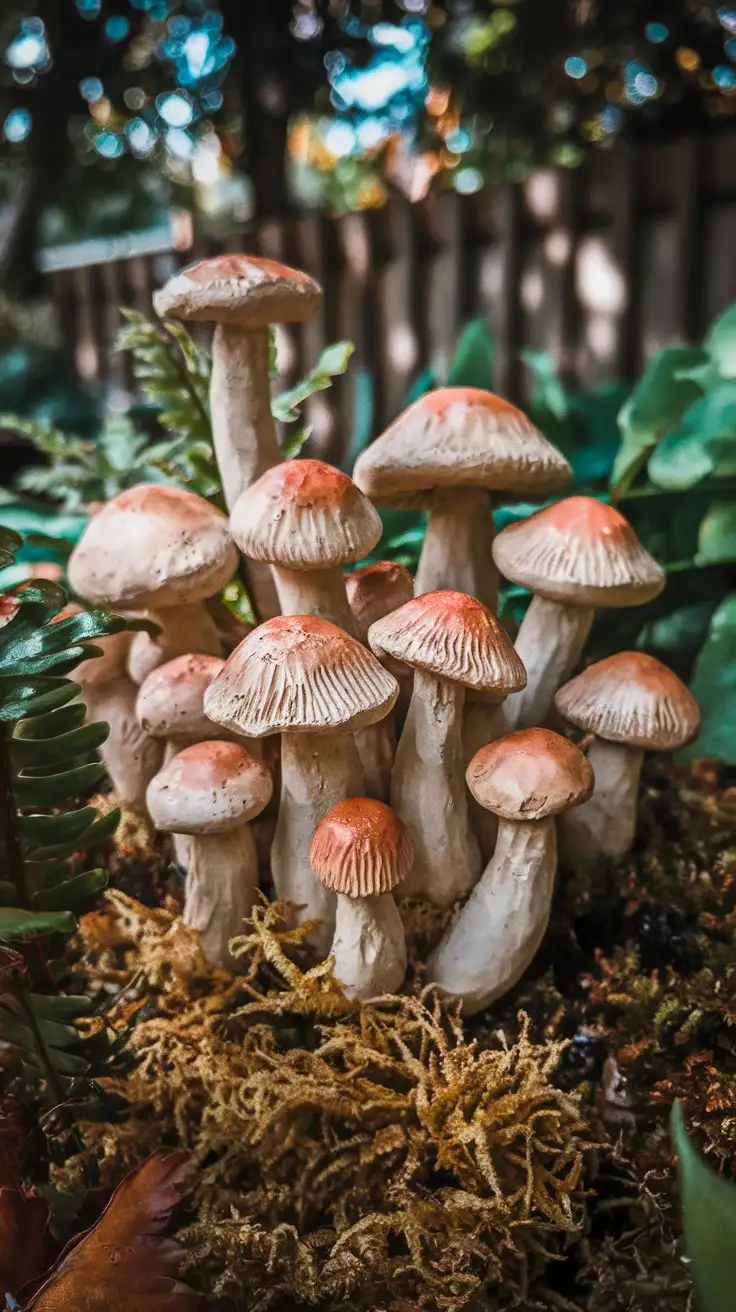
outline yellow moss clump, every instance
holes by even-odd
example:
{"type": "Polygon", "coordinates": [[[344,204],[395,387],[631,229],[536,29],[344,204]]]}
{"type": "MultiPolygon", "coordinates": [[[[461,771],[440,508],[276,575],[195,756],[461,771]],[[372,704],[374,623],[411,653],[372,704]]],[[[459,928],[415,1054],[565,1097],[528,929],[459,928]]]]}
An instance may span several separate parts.
{"type": "Polygon", "coordinates": [[[497,1033],[482,1044],[466,1040],[460,1018],[432,995],[387,997],[360,1006],[347,1001],[328,964],[309,968],[303,943],[308,928],[280,933],[277,907],[257,907],[251,932],[235,942],[245,973],[236,978],[215,970],[200,955],[195,937],[168,912],[148,910],[120,893],[112,893],[104,910],[83,922],[85,968],[91,987],[119,987],[125,970],[136,979],[113,1009],[116,1024],[149,993],[131,1036],[132,1074],[116,1087],[132,1102],[131,1118],[119,1127],[86,1127],[86,1138],[107,1181],[164,1142],[185,1145],[198,1161],[188,1200],[193,1218],[180,1235],[188,1251],[188,1276],[221,1308],[288,1307],[293,1302],[324,1308],[457,1310],[483,1292],[486,1307],[508,1306],[583,1227],[586,1203],[581,1174],[591,1135],[579,1100],[555,1088],[554,1077],[565,1043],[532,1043],[528,1019],[521,1015],[513,1033],[497,1033]]]}

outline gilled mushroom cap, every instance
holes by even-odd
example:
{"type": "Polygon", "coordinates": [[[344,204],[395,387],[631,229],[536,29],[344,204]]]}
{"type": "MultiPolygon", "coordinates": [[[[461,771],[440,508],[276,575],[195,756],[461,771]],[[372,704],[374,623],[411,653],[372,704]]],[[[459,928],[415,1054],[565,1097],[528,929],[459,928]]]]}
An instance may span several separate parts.
{"type": "Polygon", "coordinates": [[[476,487],[531,499],[541,499],[567,485],[571,472],[569,464],[520,410],[491,392],[472,388],[448,387],[429,392],[404,411],[379,438],[362,453],[354,466],[354,480],[371,499],[382,505],[431,505],[434,493],[448,487],[476,487]]]}
{"type": "Polygon", "coordinates": [[[231,513],[230,528],[233,539],[248,558],[297,570],[317,570],[333,568],[361,559],[374,547],[382,532],[380,517],[370,502],[347,475],[332,466],[317,460],[295,459],[276,465],[240,494],[231,513]]]}
{"type": "Polygon", "coordinates": [[[643,652],[621,652],[589,666],[559,690],[555,698],[555,705],[560,714],[572,724],[603,739],[646,750],[667,751],[683,747],[697,737],[700,727],[700,709],[693,695],[673,672],[655,658],[643,652]]]}
{"type": "Polygon", "coordinates": [[[195,739],[212,738],[216,728],[204,712],[204,697],[207,689],[224,667],[225,662],[222,658],[201,654],[187,654],[160,665],[148,675],[140,686],[136,703],[136,715],[143,729],[153,737],[184,741],[195,739]]]}
{"type": "Polygon", "coordinates": [[[205,710],[210,719],[238,733],[256,738],[279,732],[353,731],[382,719],[392,708],[398,696],[398,684],[367,649],[332,623],[311,615],[278,616],[260,625],[242,641],[228,659],[222,672],[205,694],[205,710]]]}
{"type": "Polygon", "coordinates": [[[223,322],[246,328],[266,328],[272,323],[297,323],[311,318],[321,303],[322,293],[318,284],[306,273],[270,259],[244,254],[227,254],[197,262],[181,270],[154,295],[154,306],[158,314],[186,320],[223,322]]]}
{"type": "Polygon", "coordinates": [[[369,645],[379,655],[386,654],[405,664],[477,690],[503,695],[522,690],[526,685],[526,671],[502,626],[492,611],[472,596],[451,589],[422,594],[371,626],[368,635],[369,645]]]}
{"type": "Polygon", "coordinates": [[[413,596],[413,582],[411,574],[404,566],[392,561],[379,561],[359,568],[346,577],[346,591],[359,636],[363,642],[371,625],[410,601],[413,596]]]}
{"type": "Polygon", "coordinates": [[[408,874],[414,860],[414,843],[409,830],[392,808],[379,801],[368,798],[351,798],[337,804],[326,814],[315,831],[310,850],[310,862],[315,874],[328,889],[354,898],[378,896],[392,891],[408,874]]]}
{"type": "Polygon", "coordinates": [[[657,596],[664,586],[665,576],[659,565],[643,547],[630,524],[616,509],[595,499],[581,496],[568,498],[504,529],[493,541],[493,558],[501,573],[515,583],[551,600],[595,607],[616,607],[643,604],[657,596]]]}
{"type": "Polygon", "coordinates": [[[535,821],[559,814],[583,803],[592,795],[595,780],[592,767],[582,752],[564,737],[546,729],[532,728],[510,733],[481,748],[471,760],[466,773],[466,781],[473,796],[481,806],[504,819],[512,821],[535,821]]]}
{"type": "Polygon", "coordinates": [[[217,592],[230,580],[237,566],[237,551],[230,538],[226,516],[202,498],[190,492],[166,485],[140,484],[116,496],[90,521],[69,560],[68,577],[75,591],[97,604],[123,606],[135,609],[162,608],[201,601],[217,592]]]}
{"type": "Polygon", "coordinates": [[[263,762],[254,758],[239,744],[220,741],[206,741],[186,748],[172,759],[150,782],[146,795],[147,808],[157,829],[182,834],[213,834],[233,830],[259,814],[269,802],[273,788],[270,772],[263,762]]]}

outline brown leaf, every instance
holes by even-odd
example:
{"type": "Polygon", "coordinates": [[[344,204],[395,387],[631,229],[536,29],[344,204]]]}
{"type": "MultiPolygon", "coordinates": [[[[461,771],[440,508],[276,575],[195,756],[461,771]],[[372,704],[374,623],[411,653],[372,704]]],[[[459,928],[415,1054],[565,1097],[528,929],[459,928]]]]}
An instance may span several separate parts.
{"type": "Polygon", "coordinates": [[[0,1188],[0,1299],[8,1293],[18,1294],[24,1285],[39,1278],[45,1271],[54,1254],[54,1246],[49,1231],[50,1210],[46,1199],[36,1195],[27,1195],[19,1188],[0,1188]]]}
{"type": "Polygon", "coordinates": [[[177,1279],[182,1249],[175,1240],[162,1237],[180,1195],[179,1185],[188,1172],[188,1155],[181,1151],[157,1153],[122,1181],[97,1224],[65,1250],[53,1272],[27,1304],[23,1312],[70,1312],[70,1308],[86,1312],[160,1312],[196,1312],[200,1305],[198,1295],[177,1279]]]}

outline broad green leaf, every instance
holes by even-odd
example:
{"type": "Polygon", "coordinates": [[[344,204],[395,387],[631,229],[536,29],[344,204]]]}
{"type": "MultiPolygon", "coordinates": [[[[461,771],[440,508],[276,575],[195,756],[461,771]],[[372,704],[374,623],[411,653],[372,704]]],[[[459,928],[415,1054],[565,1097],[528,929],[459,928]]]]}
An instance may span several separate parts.
{"type": "Polygon", "coordinates": [[[94,1004],[91,998],[84,996],[75,996],[43,994],[31,994],[30,999],[35,1013],[39,1018],[60,1023],[70,1023],[82,1016],[90,1016],[94,1011],[94,1004]]]}
{"type": "Polygon", "coordinates": [[[721,378],[736,378],[736,302],[734,302],[714,321],[705,340],[704,346],[721,378]]]}
{"type": "Polygon", "coordinates": [[[331,384],[333,377],[345,373],[355,348],[353,342],[342,341],[328,346],[322,351],[316,364],[303,379],[292,388],[272,398],[271,408],[274,418],[284,423],[296,422],[300,417],[300,408],[312,395],[328,388],[331,384]]]}
{"type": "Polygon", "coordinates": [[[489,322],[484,318],[478,318],[467,323],[461,332],[445,383],[448,387],[468,387],[489,390],[493,389],[495,357],[495,345],[489,322]]]}
{"type": "Polygon", "coordinates": [[[29,848],[46,848],[50,845],[80,839],[89,829],[95,820],[97,813],[94,807],[84,807],[77,810],[55,815],[40,815],[20,816],[19,821],[20,834],[29,848]]]}
{"type": "Polygon", "coordinates": [[[519,357],[531,372],[534,386],[532,404],[535,408],[539,406],[548,411],[559,420],[564,420],[570,414],[570,395],[558,377],[554,359],[549,352],[526,348],[520,351],[519,357]]]}
{"type": "Polygon", "coordinates": [[[60,933],[67,935],[73,933],[76,927],[76,919],[70,911],[38,912],[12,907],[0,907],[0,939],[9,942],[21,941],[45,934],[60,933]]]}
{"type": "Polygon", "coordinates": [[[736,499],[727,499],[723,498],[712,503],[700,525],[696,563],[702,565],[736,561],[736,499]]]}
{"type": "Polygon", "coordinates": [[[15,722],[26,716],[37,716],[67,704],[81,692],[80,686],[65,678],[41,676],[32,682],[13,678],[0,678],[0,722],[15,722]]]}
{"type": "Polygon", "coordinates": [[[736,478],[736,379],[720,383],[707,395],[699,398],[685,411],[676,429],[667,435],[652,454],[648,466],[649,477],[658,486],[669,491],[689,489],[707,478],[736,478]]]}
{"type": "Polygon", "coordinates": [[[727,596],[712,616],[707,638],[697,659],[690,687],[701,707],[702,725],[699,738],[681,754],[683,759],[694,759],[701,756],[713,757],[736,765],[736,592],[727,596]]]}
{"type": "Polygon", "coordinates": [[[68,762],[76,756],[93,751],[106,741],[109,735],[109,726],[105,723],[93,723],[58,736],[45,739],[25,739],[17,735],[13,740],[12,749],[13,758],[19,768],[29,766],[39,766],[68,762]]]}
{"type": "Polygon", "coordinates": [[[620,412],[619,423],[622,441],[614,463],[611,478],[611,487],[619,496],[625,491],[645,464],[651,451],[678,422],[686,409],[704,390],[701,382],[691,375],[708,363],[709,358],[702,349],[676,346],[664,348],[650,363],[620,412]]]}
{"type": "Polygon", "coordinates": [[[672,1129],[678,1156],[682,1219],[685,1244],[698,1301],[699,1312],[728,1312],[733,1307],[736,1282],[736,1185],[717,1174],[691,1143],[687,1133],[681,1103],[675,1102],[672,1113],[672,1129]]]}
{"type": "Polygon", "coordinates": [[[358,457],[368,446],[373,435],[374,415],[374,398],[373,377],[370,369],[358,367],[352,371],[353,422],[349,445],[342,468],[350,473],[358,457]]]}
{"type": "Polygon", "coordinates": [[[36,893],[32,899],[33,908],[44,911],[61,910],[65,908],[77,908],[100,894],[108,883],[106,871],[97,869],[76,875],[53,887],[36,893]]]}
{"type": "Polygon", "coordinates": [[[45,715],[30,717],[18,723],[14,731],[14,740],[43,740],[67,733],[82,726],[86,717],[86,708],[80,702],[60,708],[45,715]]]}
{"type": "Polygon", "coordinates": [[[312,431],[312,426],[308,425],[303,425],[289,432],[286,436],[282,445],[281,450],[282,455],[285,460],[292,459],[299,455],[303,447],[310,438],[312,431]]]}
{"type": "Polygon", "coordinates": [[[46,776],[34,775],[25,772],[16,777],[13,790],[17,805],[25,807],[36,806],[48,807],[60,805],[72,797],[78,796],[87,791],[105,776],[105,766],[101,763],[91,763],[65,771],[46,776]]]}
{"type": "MultiPolygon", "coordinates": [[[[72,855],[77,852],[85,851],[103,841],[114,833],[120,820],[121,810],[117,808],[93,822],[79,837],[66,841],[50,841],[44,846],[35,847],[33,853],[34,858],[45,859],[72,855]]],[[[84,808],[88,810],[94,808],[84,808]]]]}

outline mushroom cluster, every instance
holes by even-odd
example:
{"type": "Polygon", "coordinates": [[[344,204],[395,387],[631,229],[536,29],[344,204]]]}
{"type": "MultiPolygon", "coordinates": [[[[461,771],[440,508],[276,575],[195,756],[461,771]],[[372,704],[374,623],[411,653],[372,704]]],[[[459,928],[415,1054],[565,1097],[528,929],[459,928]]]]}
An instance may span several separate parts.
{"type": "Polygon", "coordinates": [[[488,391],[442,388],[416,401],[358,458],[354,478],[316,459],[282,460],[269,395],[269,325],[307,319],[319,306],[321,291],[308,275],[256,257],[231,255],[197,264],[176,275],[155,300],[160,313],[214,322],[212,398],[214,442],[230,520],[199,497],[168,486],[142,486],[115,498],[94,517],[72,556],[69,575],[76,592],[96,603],[147,615],[158,630],[111,641],[103,659],[79,671],[92,715],[104,710],[113,728],[106,748],[115,789],[146,805],[154,825],[172,834],[184,876],[184,920],[200,933],[204,952],[220,967],[235,968],[229,945],[269,881],[287,919],[333,967],[347,997],[357,1000],[400,989],[408,966],[400,896],[433,903],[450,923],[424,964],[424,977],[472,1015],[516,985],[547,932],[560,848],[565,865],[579,871],[626,855],[634,842],[639,778],[644,751],[670,751],[693,740],[700,724],[697,704],[673,673],[644,653],[628,651],[586,667],[583,652],[596,609],[646,604],[663,588],[664,575],[617,509],[580,495],[559,500],[495,534],[493,511],[503,501],[543,502],[563,490],[571,473],[567,462],[521,411],[488,391]],[[423,507],[430,517],[416,580],[391,560],[362,564],[382,534],[377,506],[423,507]],[[217,595],[238,568],[247,580],[261,621],[236,644],[223,641],[217,595]],[[499,574],[533,594],[514,644],[496,615],[499,574]],[[273,777],[259,740],[272,736],[280,751],[279,780],[273,777]],[[252,833],[270,805],[275,828],[258,847],[252,833]]]}

